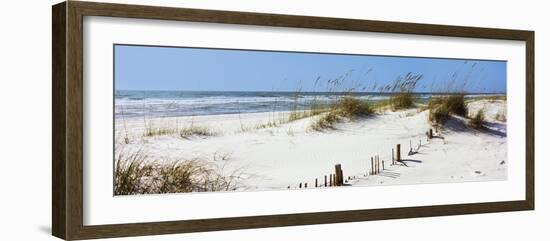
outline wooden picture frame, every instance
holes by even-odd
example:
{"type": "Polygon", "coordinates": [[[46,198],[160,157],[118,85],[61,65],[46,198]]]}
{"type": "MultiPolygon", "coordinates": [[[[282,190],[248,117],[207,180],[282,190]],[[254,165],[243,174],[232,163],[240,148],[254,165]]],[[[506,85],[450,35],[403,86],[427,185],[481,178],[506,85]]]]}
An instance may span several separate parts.
{"type": "Polygon", "coordinates": [[[484,213],[529,210],[534,210],[534,45],[534,32],[530,31],[423,24],[300,16],[175,8],[72,1],[68,1],[53,6],[52,23],[52,83],[52,102],[53,106],[52,121],[52,232],[54,236],[69,240],[164,234],[273,227],[349,222],[484,213]],[[83,224],[83,29],[83,16],[103,16],[121,18],[133,18],[270,26],[390,33],[524,41],[526,61],[526,114],[525,200],[464,204],[391,208],[275,215],[176,221],[88,226],[83,224]]]}

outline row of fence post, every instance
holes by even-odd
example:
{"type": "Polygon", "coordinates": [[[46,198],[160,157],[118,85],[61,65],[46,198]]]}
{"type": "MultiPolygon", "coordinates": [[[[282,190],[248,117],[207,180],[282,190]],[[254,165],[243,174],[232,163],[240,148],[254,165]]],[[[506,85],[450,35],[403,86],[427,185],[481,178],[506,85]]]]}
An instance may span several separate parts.
{"type": "MultiPolygon", "coordinates": [[[[323,187],[342,186],[344,183],[344,178],[342,166],[341,164],[336,164],[335,167],[335,173],[333,173],[329,174],[327,179],[327,175],[324,176],[324,183],[320,185],[318,178],[314,178],[314,186],[315,188],[319,187],[323,187]]],[[[301,183],[303,182],[299,183],[298,188],[308,188],[308,184],[307,182],[301,183]]],[[[348,176],[348,180],[352,179],[348,176]]],[[[290,186],[287,187],[290,188],[290,186]]]]}
{"type": "MultiPolygon", "coordinates": [[[[319,187],[323,187],[342,186],[344,183],[343,169],[341,164],[336,164],[334,173],[329,174],[328,179],[326,174],[324,177],[324,183],[321,185],[316,177],[314,181],[315,188],[319,187]]],[[[379,155],[375,155],[374,157],[371,157],[371,168],[368,174],[373,175],[379,174],[380,172],[385,170],[385,161],[380,159],[379,155]]],[[[391,165],[397,165],[398,162],[401,162],[401,145],[397,144],[395,150],[393,147],[392,150],[391,165]]],[[[305,182],[303,184],[299,182],[299,188],[307,188],[309,183],[305,182]]],[[[430,128],[427,134],[429,139],[433,139],[433,132],[430,128]]],[[[348,180],[352,179],[348,176],[348,180]]]]}

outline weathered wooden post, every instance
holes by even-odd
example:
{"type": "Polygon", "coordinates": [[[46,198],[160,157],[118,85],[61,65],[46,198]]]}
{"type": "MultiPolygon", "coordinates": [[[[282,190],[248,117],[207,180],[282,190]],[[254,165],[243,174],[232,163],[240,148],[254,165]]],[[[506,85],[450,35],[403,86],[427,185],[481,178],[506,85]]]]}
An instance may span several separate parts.
{"type": "Polygon", "coordinates": [[[384,161],[382,161],[382,170],[385,170],[384,161]]]}
{"type": "Polygon", "coordinates": [[[374,158],[374,174],[378,174],[378,159],[375,155],[374,158]]]}
{"type": "Polygon", "coordinates": [[[315,186],[317,189],[318,185],[318,180],[319,179],[315,178],[315,186]]]}
{"type": "Polygon", "coordinates": [[[301,190],[302,186],[302,183],[299,183],[299,187],[301,190]]]}
{"type": "Polygon", "coordinates": [[[371,175],[372,175],[376,174],[374,172],[374,160],[372,156],[371,159],[371,175]]]}
{"type": "Polygon", "coordinates": [[[396,149],[396,161],[399,162],[401,161],[401,148],[400,144],[397,144],[396,149]]]}
{"type": "Polygon", "coordinates": [[[330,174],[330,179],[329,186],[332,187],[333,185],[333,174],[330,174]]]}
{"type": "Polygon", "coordinates": [[[324,186],[327,187],[327,177],[325,174],[324,179],[324,186]]]}
{"type": "Polygon", "coordinates": [[[429,132],[429,139],[432,139],[433,137],[433,131],[430,127],[429,132]]]}
{"type": "Polygon", "coordinates": [[[335,167],[335,182],[334,180],[335,186],[341,186],[343,183],[343,174],[341,166],[341,164],[336,164],[335,167]]]}
{"type": "Polygon", "coordinates": [[[307,188],[307,181],[304,185],[304,188],[307,188]]]}

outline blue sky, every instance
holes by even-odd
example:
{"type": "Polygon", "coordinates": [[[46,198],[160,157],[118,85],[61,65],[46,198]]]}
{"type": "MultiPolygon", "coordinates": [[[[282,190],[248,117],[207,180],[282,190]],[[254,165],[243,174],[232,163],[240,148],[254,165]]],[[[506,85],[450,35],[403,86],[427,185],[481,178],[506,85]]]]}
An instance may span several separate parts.
{"type": "Polygon", "coordinates": [[[400,76],[404,76],[408,73],[422,74],[423,78],[417,84],[415,92],[443,92],[449,90],[460,90],[473,93],[506,93],[506,61],[470,60],[402,57],[316,53],[306,53],[236,50],[119,45],[115,45],[115,90],[171,90],[194,91],[294,91],[298,89],[302,91],[327,91],[329,79],[344,78],[339,88],[345,90],[354,87],[360,91],[378,91],[379,87],[392,83],[400,76]]]}

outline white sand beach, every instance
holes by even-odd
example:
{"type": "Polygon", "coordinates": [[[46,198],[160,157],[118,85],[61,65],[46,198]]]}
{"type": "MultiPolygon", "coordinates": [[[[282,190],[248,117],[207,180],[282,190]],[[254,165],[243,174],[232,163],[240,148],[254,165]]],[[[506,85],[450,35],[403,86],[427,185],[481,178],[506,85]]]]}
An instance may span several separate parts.
{"type": "Polygon", "coordinates": [[[389,110],[364,118],[343,121],[336,124],[334,129],[319,131],[312,130],[310,126],[320,116],[313,116],[286,123],[274,125],[268,125],[288,116],[289,112],[272,112],[180,117],[116,119],[115,128],[116,152],[127,152],[140,151],[155,161],[198,159],[217,165],[228,175],[239,173],[238,190],[298,189],[300,183],[308,183],[308,188],[312,188],[317,177],[319,185],[323,185],[325,175],[333,174],[335,164],[341,164],[347,185],[357,186],[505,180],[507,176],[507,161],[506,121],[494,119],[500,113],[506,114],[506,100],[476,100],[467,102],[471,114],[482,108],[485,112],[485,130],[476,130],[469,127],[465,118],[453,116],[444,126],[434,133],[437,137],[429,140],[425,133],[432,127],[428,120],[428,111],[417,108],[394,112],[389,110]],[[147,127],[174,130],[192,126],[210,129],[214,136],[189,136],[182,138],[178,132],[149,136],[143,136],[147,127]],[[384,170],[376,175],[370,175],[371,159],[376,154],[384,161],[384,170]],[[401,144],[402,163],[391,165],[392,150],[397,144],[401,144]],[[419,152],[408,156],[411,147],[419,152]]]}

